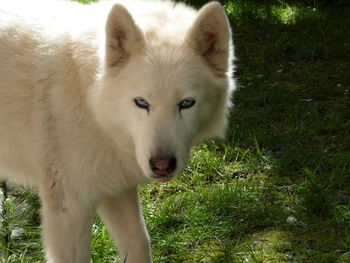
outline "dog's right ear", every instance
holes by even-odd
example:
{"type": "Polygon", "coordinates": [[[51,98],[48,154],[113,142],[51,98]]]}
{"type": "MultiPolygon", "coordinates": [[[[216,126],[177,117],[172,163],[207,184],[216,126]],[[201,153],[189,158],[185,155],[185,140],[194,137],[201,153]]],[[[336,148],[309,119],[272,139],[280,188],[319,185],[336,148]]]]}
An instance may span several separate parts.
{"type": "Polygon", "coordinates": [[[115,4],[112,8],[109,14],[107,19],[106,30],[106,62],[108,66],[112,67],[127,59],[131,55],[141,49],[144,43],[142,34],[140,30],[136,25],[132,17],[126,8],[119,4],[115,4]]]}

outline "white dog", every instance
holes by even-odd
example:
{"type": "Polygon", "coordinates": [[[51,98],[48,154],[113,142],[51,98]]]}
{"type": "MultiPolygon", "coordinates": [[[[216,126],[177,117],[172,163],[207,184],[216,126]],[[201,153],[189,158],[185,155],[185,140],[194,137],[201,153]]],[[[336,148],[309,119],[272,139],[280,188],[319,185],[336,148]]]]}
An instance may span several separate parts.
{"type": "Polygon", "coordinates": [[[93,216],[97,210],[117,244],[124,262],[131,263],[147,263],[152,262],[148,235],[138,203],[137,185],[149,181],[168,182],[185,166],[191,146],[203,139],[224,134],[230,102],[230,95],[234,88],[232,77],[233,50],[229,23],[221,5],[216,2],[208,3],[198,11],[184,5],[166,1],[144,2],[123,2],[116,4],[105,2],[89,5],[66,2],[2,0],[0,4],[0,174],[16,181],[36,186],[42,202],[43,235],[48,263],[90,263],[89,247],[93,216]]]}

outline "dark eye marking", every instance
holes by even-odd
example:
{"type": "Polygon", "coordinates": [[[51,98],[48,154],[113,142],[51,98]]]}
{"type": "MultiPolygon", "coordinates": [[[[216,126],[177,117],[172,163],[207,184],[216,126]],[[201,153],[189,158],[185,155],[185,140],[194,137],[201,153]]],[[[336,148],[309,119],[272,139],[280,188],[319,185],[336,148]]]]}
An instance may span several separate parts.
{"type": "Polygon", "coordinates": [[[195,99],[191,98],[185,98],[187,99],[183,99],[179,104],[178,102],[179,108],[180,112],[183,109],[188,109],[195,105],[196,102],[195,99]]]}
{"type": "Polygon", "coordinates": [[[137,107],[144,109],[148,110],[147,111],[149,110],[149,106],[150,106],[148,102],[144,99],[141,97],[138,97],[134,98],[134,103],[135,103],[137,107]]]}

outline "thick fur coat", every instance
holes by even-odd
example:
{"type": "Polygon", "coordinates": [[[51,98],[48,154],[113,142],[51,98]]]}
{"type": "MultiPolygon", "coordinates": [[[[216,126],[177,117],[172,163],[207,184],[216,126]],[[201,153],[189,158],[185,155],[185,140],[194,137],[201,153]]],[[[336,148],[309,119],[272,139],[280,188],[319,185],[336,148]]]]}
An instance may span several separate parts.
{"type": "Polygon", "coordinates": [[[191,146],[206,138],[224,135],[231,94],[234,89],[232,74],[233,51],[229,23],[222,7],[216,2],[209,3],[198,11],[184,5],[166,1],[124,2],[114,3],[108,2],[86,5],[61,1],[36,0],[30,1],[9,0],[0,2],[0,176],[37,187],[42,203],[43,233],[48,263],[90,263],[90,239],[93,216],[96,210],[107,226],[117,245],[124,261],[128,263],[151,263],[150,243],[137,198],[137,185],[151,180],[166,182],[180,172],[186,164],[191,146]]]}

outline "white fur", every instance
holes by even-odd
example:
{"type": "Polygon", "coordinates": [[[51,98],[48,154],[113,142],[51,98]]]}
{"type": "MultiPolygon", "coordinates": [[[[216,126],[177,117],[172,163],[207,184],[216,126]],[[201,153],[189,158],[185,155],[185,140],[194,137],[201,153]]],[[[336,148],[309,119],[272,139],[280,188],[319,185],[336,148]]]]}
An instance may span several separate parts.
{"type": "Polygon", "coordinates": [[[185,166],[191,146],[203,139],[224,134],[230,102],[230,95],[234,88],[232,77],[232,48],[229,24],[221,6],[217,3],[209,3],[198,12],[184,5],[166,1],[140,2],[125,1],[115,5],[109,2],[88,5],[59,1],[38,0],[34,1],[2,0],[0,4],[0,173],[8,178],[37,187],[42,201],[43,233],[48,263],[90,263],[89,249],[92,220],[96,209],[116,241],[123,259],[128,263],[151,263],[149,239],[139,207],[137,195],[137,185],[151,180],[154,175],[148,162],[151,157],[163,154],[176,156],[177,161],[176,170],[170,174],[169,178],[177,174],[185,166]],[[197,101],[192,108],[179,110],[178,102],[187,98],[192,98],[197,101]],[[150,103],[149,110],[138,108],[134,102],[134,97],[142,97],[150,103]]]}

